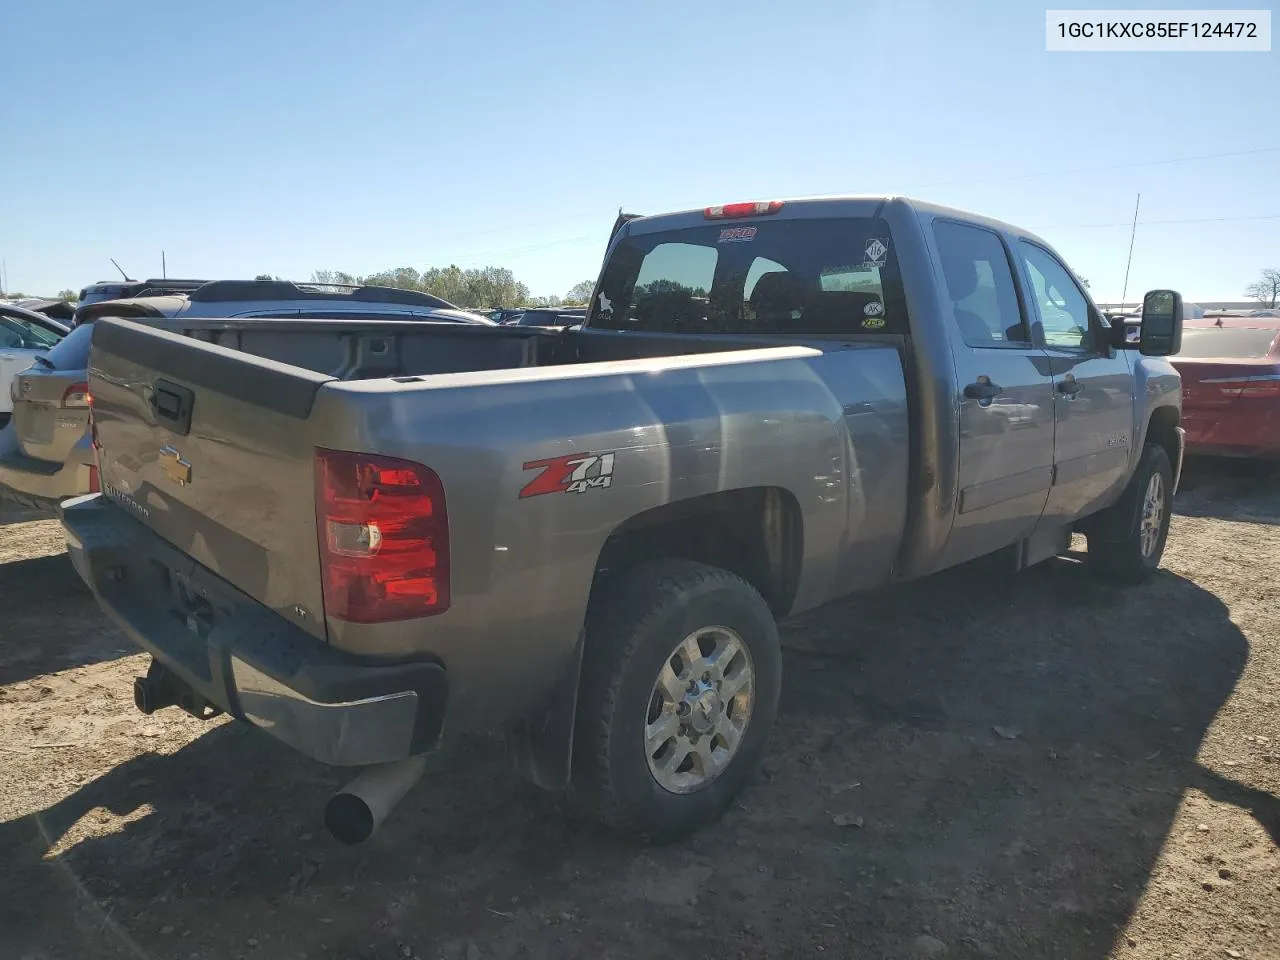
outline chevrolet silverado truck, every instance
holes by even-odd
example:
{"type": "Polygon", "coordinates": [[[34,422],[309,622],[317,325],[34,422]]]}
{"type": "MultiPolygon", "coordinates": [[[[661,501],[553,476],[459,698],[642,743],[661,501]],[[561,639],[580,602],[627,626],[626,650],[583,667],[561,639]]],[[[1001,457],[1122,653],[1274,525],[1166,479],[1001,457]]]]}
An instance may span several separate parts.
{"type": "Polygon", "coordinates": [[[94,330],[88,383],[102,492],[61,505],[72,560],[105,611],[154,659],[134,695],[144,712],[175,704],[201,717],[227,711],[323,763],[369,767],[326,806],[327,827],[347,843],[366,838],[427,766],[425,758],[472,731],[504,730],[518,766],[540,786],[566,789],[586,812],[648,839],[672,839],[721,814],[756,766],[777,711],[782,660],[775,620],[889,582],[919,577],[1001,550],[1020,569],[1063,553],[1074,530],[1087,535],[1089,566],[1115,584],[1139,584],[1160,564],[1182,457],[1179,377],[1166,360],[1181,340],[1181,297],[1167,289],[1147,294],[1139,344],[1110,326],[1063,260],[1037,236],[995,220],[903,198],[855,197],[715,206],[657,217],[619,218],[582,328],[484,327],[425,322],[195,319],[164,329],[103,317],[94,330]]]}

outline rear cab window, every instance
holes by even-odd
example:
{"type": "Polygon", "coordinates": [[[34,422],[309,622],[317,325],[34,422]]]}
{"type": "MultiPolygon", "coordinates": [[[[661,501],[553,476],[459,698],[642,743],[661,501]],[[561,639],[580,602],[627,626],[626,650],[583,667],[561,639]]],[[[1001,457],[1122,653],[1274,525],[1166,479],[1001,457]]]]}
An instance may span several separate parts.
{"type": "Polygon", "coordinates": [[[695,226],[623,237],[611,251],[587,325],[599,329],[698,334],[819,335],[853,336],[908,333],[905,301],[889,228],[881,218],[836,218],[718,220],[695,226]]]}
{"type": "Polygon", "coordinates": [[[87,369],[92,335],[92,324],[85,324],[75,328],[49,350],[44,359],[56,370],[72,370],[87,369]]]}
{"type": "Polygon", "coordinates": [[[1184,327],[1183,336],[1179,357],[1203,359],[1259,359],[1275,353],[1275,342],[1280,331],[1277,327],[1184,327]]]}

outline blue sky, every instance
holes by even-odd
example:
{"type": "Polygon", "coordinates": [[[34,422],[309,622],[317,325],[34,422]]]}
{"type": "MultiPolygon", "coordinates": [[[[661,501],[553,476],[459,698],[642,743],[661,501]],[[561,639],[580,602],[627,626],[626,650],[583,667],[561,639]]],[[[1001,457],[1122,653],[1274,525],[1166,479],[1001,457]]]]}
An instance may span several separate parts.
{"type": "Polygon", "coordinates": [[[509,266],[536,293],[559,293],[595,274],[615,211],[656,212],[723,201],[830,193],[900,192],[976,210],[1040,232],[1086,277],[1101,300],[1120,296],[1136,192],[1143,202],[1128,292],[1173,285],[1191,299],[1236,298],[1264,267],[1280,267],[1280,53],[1068,54],[1044,52],[1044,4],[1021,2],[650,2],[646,4],[291,0],[207,3],[4,2],[0,105],[6,148],[0,156],[0,247],[12,289],[46,293],[114,276],[112,256],[135,276],[158,275],[164,248],[171,276],[232,277],[266,272],[303,280],[324,267],[360,273],[401,265],[509,266]],[[1141,222],[1249,218],[1196,223],[1141,222]]]}

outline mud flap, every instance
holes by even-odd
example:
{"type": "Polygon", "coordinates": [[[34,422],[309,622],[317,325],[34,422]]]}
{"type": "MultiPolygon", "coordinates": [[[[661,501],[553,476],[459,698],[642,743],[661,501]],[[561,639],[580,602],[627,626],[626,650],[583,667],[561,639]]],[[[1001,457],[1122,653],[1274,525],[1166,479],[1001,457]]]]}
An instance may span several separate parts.
{"type": "Polygon", "coordinates": [[[523,719],[507,726],[505,730],[506,742],[516,768],[524,777],[543,789],[557,791],[568,788],[572,766],[572,749],[585,633],[581,633],[569,663],[541,708],[523,719]]]}

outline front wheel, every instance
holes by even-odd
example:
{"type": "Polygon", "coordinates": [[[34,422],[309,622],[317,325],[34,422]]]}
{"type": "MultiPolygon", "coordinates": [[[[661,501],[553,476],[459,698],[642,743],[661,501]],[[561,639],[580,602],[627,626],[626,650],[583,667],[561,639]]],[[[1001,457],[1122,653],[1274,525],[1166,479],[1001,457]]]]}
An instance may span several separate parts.
{"type": "Polygon", "coordinates": [[[1111,582],[1133,584],[1144,582],[1159,565],[1166,544],[1172,512],[1173,471],[1165,450],[1157,444],[1147,444],[1138,467],[1119,501],[1096,518],[1088,534],[1088,565],[1096,575],[1111,582]]]}
{"type": "Polygon", "coordinates": [[[720,568],[674,559],[643,565],[602,589],[589,611],[580,689],[572,791],[579,803],[610,826],[656,841],[672,840],[722,815],[756,765],[776,716],[781,677],[780,641],[771,610],[756,590],[742,579],[720,568]]]}

